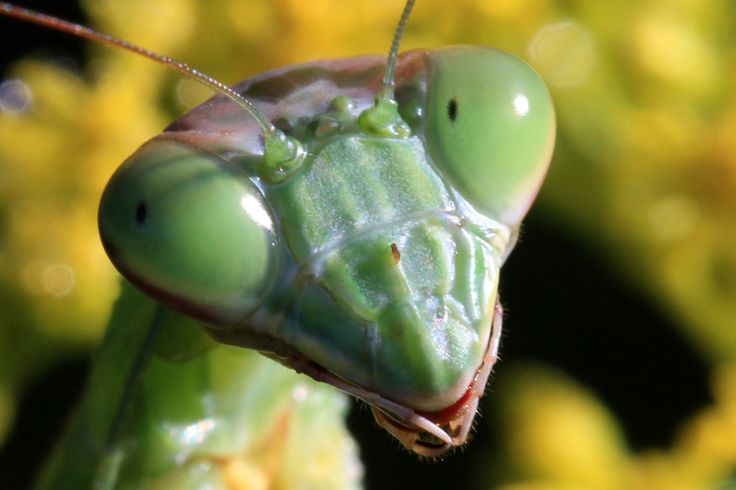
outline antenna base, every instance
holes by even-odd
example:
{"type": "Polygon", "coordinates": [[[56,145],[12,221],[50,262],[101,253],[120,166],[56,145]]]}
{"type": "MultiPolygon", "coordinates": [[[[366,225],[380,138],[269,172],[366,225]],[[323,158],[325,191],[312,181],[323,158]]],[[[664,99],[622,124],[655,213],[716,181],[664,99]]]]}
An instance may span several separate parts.
{"type": "Polygon", "coordinates": [[[297,172],[302,168],[304,160],[307,154],[302,145],[298,140],[283,133],[277,130],[268,132],[264,136],[264,143],[265,147],[262,167],[260,173],[262,178],[267,182],[273,184],[282,182],[297,172]]]}
{"type": "Polygon", "coordinates": [[[374,106],[362,112],[359,117],[359,124],[364,131],[381,136],[407,138],[411,135],[411,130],[409,126],[401,117],[398,111],[398,103],[394,100],[392,96],[385,93],[380,93],[376,96],[374,106]]]}

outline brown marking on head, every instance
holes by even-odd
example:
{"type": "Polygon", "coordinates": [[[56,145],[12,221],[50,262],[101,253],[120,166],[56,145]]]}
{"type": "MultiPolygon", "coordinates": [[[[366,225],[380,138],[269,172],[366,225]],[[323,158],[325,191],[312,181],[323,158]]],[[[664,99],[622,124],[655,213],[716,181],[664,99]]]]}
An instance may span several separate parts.
{"type": "Polygon", "coordinates": [[[393,256],[395,264],[398,265],[400,261],[401,255],[397,245],[395,243],[391,243],[391,252],[393,256]]]}

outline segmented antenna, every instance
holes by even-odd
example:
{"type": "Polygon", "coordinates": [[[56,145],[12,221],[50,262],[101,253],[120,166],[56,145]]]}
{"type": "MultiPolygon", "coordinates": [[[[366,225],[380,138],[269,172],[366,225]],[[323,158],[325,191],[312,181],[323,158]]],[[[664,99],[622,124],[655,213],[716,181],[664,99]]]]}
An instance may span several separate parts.
{"type": "Polygon", "coordinates": [[[250,101],[223,83],[191,67],[185,63],[164,55],[154,52],[113,36],[101,33],[82,25],[69,22],[62,19],[0,1],[0,13],[12,17],[47,27],[109,46],[121,48],[145,57],[175,70],[185,76],[201,83],[228,97],[249,112],[257,121],[265,134],[276,131],[275,127],[250,101]]]}
{"type": "Polygon", "coordinates": [[[400,19],[393,37],[387,61],[386,69],[384,75],[382,83],[383,87],[383,92],[393,99],[395,82],[394,77],[395,68],[400,42],[409,18],[412,9],[416,0],[407,0],[400,19]]]}

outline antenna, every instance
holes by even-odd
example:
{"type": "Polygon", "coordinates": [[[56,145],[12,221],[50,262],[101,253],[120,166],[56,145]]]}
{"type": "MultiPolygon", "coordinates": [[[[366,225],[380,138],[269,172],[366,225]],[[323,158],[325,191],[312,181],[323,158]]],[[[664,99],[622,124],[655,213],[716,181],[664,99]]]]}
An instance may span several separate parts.
{"type": "Polygon", "coordinates": [[[52,16],[9,4],[0,2],[0,13],[26,21],[47,27],[109,46],[118,47],[148,58],[156,62],[173,69],[185,76],[193,79],[228,97],[245,109],[256,119],[264,132],[269,132],[276,129],[260,111],[250,101],[221,82],[191,67],[185,63],[164,55],[146,49],[126,41],[107,34],[100,33],[88,27],[66,21],[52,16]]]}
{"type": "Polygon", "coordinates": [[[404,31],[415,0],[407,0],[393,38],[388,56],[381,89],[376,95],[374,105],[361,113],[359,120],[360,125],[366,130],[379,135],[390,137],[409,137],[412,130],[399,114],[397,101],[395,99],[395,85],[394,74],[400,41],[404,31]]]}
{"type": "Polygon", "coordinates": [[[263,113],[258,110],[252,102],[225,84],[191,67],[185,63],[164,55],[149,50],[129,42],[110,35],[101,33],[82,25],[69,22],[59,18],[0,1],[0,14],[15,18],[63,32],[108,46],[121,48],[147,58],[172,69],[187,77],[213,89],[217,92],[229,98],[251,114],[259,124],[266,143],[266,153],[270,152],[275,158],[274,163],[281,163],[293,160],[300,160],[304,153],[299,142],[285,135],[273,125],[263,113]]]}
{"type": "Polygon", "coordinates": [[[395,68],[400,42],[406,26],[412,9],[416,0],[407,0],[393,38],[388,56],[386,68],[382,82],[384,94],[393,99],[395,82],[394,77],[395,68]]]}

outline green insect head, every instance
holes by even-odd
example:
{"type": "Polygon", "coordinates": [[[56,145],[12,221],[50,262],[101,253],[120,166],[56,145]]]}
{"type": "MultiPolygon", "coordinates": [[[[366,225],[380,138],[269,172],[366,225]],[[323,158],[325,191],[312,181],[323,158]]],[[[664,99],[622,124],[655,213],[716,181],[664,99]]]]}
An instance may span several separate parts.
{"type": "MultiPolygon", "coordinates": [[[[290,121],[299,140],[276,153],[289,160],[288,171],[275,180],[262,177],[270,146],[248,115],[220,97],[200,107],[136,152],[114,175],[103,194],[99,213],[102,241],[115,266],[132,282],[162,302],[207,323],[211,334],[222,341],[273,353],[279,360],[371,403],[377,421],[415,453],[434,457],[465,441],[486,380],[495,361],[502,324],[497,299],[498,270],[513,245],[513,236],[544,179],[553,146],[555,126],[551,99],[542,81],[528,65],[507,53],[481,47],[453,47],[402,55],[397,63],[396,101],[384,89],[375,105],[371,78],[383,68],[380,59],[358,58],[333,64],[320,62],[264,75],[255,82],[262,93],[267,82],[295,87],[268,116],[290,121]],[[321,89],[324,85],[336,86],[328,95],[321,89]],[[307,105],[303,94],[315,90],[307,105]],[[246,150],[228,149],[232,143],[246,150]]],[[[267,112],[271,98],[254,99],[267,112]]],[[[247,83],[237,90],[248,93],[247,83]]]]}
{"type": "Polygon", "coordinates": [[[517,229],[542,184],[553,150],[555,131],[554,109],[546,86],[532,68],[514,56],[493,49],[465,46],[410,52],[397,58],[395,42],[388,63],[377,56],[318,62],[273,71],[246,82],[194,109],[136,152],[113,176],[103,195],[99,213],[100,234],[111,260],[126,278],[163,303],[205,322],[210,334],[221,341],[266,352],[279,361],[370,403],[377,421],[409,449],[424,456],[437,456],[466,440],[487,379],[498,355],[502,317],[497,291],[499,269],[512,247],[517,229]]]}

